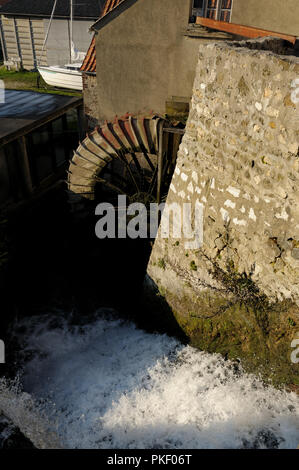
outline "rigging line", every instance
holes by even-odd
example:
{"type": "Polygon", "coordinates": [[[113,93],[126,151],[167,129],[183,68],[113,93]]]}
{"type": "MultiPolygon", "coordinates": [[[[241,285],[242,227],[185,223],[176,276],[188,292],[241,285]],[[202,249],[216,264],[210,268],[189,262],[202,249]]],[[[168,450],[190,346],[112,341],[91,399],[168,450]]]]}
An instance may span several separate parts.
{"type": "Polygon", "coordinates": [[[54,15],[55,10],[56,8],[57,0],[55,0],[54,3],[49,22],[47,29],[46,34],[43,45],[42,49],[38,62],[38,64],[40,64],[46,43],[49,35],[50,29],[54,15]]]}

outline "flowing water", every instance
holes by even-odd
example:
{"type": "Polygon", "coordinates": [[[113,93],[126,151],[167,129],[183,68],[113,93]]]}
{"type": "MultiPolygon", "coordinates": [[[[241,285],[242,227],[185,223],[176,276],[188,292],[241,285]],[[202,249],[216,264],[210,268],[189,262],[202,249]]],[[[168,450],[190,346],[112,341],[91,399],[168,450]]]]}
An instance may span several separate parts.
{"type": "Polygon", "coordinates": [[[133,324],[117,318],[115,314],[102,309],[86,324],[74,325],[70,314],[68,318],[61,312],[54,312],[20,321],[14,327],[14,333],[22,352],[22,366],[19,379],[12,384],[5,381],[0,382],[0,408],[32,441],[37,447],[46,448],[157,448],[296,448],[299,442],[299,399],[297,395],[265,386],[257,377],[244,373],[239,365],[224,360],[220,355],[201,352],[165,335],[147,333],[136,328],[133,324]]]}

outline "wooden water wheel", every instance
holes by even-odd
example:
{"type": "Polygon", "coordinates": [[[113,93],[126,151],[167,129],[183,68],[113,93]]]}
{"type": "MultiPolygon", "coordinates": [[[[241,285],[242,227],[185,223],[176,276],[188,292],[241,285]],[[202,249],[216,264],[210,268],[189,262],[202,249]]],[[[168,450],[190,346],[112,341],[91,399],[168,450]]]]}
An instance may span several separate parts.
{"type": "Polygon", "coordinates": [[[131,202],[140,202],[147,203],[159,201],[166,197],[175,165],[176,157],[181,138],[182,131],[171,133],[171,126],[169,122],[159,116],[145,117],[135,117],[128,115],[121,118],[117,118],[112,122],[107,122],[90,133],[75,151],[69,166],[67,182],[71,201],[74,206],[89,201],[97,202],[101,200],[116,202],[118,194],[125,194],[131,202]]]}

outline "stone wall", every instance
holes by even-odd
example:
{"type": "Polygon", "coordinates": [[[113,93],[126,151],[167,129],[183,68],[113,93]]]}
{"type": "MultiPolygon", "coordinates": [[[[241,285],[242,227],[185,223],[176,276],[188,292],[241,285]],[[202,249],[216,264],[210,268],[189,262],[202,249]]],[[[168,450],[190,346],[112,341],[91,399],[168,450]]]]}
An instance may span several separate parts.
{"type": "Polygon", "coordinates": [[[170,307],[178,323],[194,345],[210,351],[220,352],[231,358],[241,358],[248,370],[259,371],[278,382],[299,384],[298,365],[291,363],[291,343],[299,330],[299,196],[298,109],[291,85],[294,79],[299,78],[299,59],[279,40],[266,39],[236,43],[214,43],[199,46],[199,58],[194,85],[191,109],[184,137],[178,155],[177,164],[166,203],[200,202],[204,206],[203,245],[199,250],[187,250],[184,239],[162,238],[160,232],[155,242],[148,268],[147,288],[156,286],[170,307]]]}
{"type": "Polygon", "coordinates": [[[84,111],[86,119],[86,122],[88,130],[92,130],[98,123],[98,102],[97,83],[97,79],[95,75],[90,75],[83,72],[83,79],[84,101],[84,111]]]}

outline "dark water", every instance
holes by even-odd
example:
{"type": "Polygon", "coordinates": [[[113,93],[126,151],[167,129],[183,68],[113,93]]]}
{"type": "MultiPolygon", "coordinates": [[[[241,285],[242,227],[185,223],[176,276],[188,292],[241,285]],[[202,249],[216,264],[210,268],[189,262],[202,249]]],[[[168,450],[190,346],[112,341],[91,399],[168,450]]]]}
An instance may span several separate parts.
{"type": "Polygon", "coordinates": [[[157,312],[146,310],[141,300],[142,284],[151,247],[149,243],[139,243],[135,241],[97,240],[94,234],[95,217],[91,216],[82,223],[71,219],[63,194],[58,194],[41,206],[11,221],[11,241],[10,259],[1,288],[1,333],[7,347],[6,364],[1,371],[4,378],[0,383],[0,408],[7,417],[0,417],[0,446],[26,447],[29,443],[20,436],[18,428],[39,448],[296,448],[299,441],[299,396],[265,386],[257,377],[245,374],[239,366],[226,361],[219,355],[204,353],[184,344],[178,333],[177,338],[168,336],[156,325],[157,312]]]}

